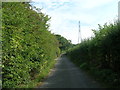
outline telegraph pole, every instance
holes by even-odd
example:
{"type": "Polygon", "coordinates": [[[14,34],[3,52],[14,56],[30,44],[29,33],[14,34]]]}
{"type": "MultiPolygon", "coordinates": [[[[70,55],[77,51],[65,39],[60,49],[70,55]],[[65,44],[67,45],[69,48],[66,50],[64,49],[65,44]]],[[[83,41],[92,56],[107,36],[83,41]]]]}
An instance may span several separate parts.
{"type": "Polygon", "coordinates": [[[80,43],[82,39],[81,38],[81,31],[80,24],[80,20],[79,22],[79,27],[78,38],[78,45],[80,43]]]}

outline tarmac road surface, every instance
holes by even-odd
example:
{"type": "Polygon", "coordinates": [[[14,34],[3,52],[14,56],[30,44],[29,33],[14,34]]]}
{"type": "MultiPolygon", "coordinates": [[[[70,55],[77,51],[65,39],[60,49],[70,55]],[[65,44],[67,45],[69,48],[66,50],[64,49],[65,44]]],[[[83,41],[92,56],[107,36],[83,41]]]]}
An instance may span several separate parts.
{"type": "Polygon", "coordinates": [[[39,88],[100,88],[101,86],[94,80],[84,72],[77,67],[64,55],[63,55],[59,58],[58,59],[54,69],[52,69],[51,73],[48,77],[39,88]]]}

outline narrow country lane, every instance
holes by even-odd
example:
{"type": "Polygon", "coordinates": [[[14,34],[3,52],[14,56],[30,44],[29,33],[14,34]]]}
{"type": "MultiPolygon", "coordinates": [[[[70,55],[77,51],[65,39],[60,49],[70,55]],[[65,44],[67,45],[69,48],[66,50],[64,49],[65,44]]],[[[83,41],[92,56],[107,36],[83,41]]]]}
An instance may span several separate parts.
{"type": "Polygon", "coordinates": [[[88,76],[82,71],[77,67],[64,55],[62,55],[58,60],[58,61],[55,67],[52,71],[52,72],[49,76],[39,88],[100,88],[100,85],[95,81],[88,76]]]}

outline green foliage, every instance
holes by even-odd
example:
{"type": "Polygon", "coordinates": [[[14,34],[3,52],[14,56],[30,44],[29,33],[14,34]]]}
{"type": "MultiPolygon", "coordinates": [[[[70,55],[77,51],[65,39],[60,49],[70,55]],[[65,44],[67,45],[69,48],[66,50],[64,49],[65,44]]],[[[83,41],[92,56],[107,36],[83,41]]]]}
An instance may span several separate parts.
{"type": "Polygon", "coordinates": [[[85,40],[76,47],[68,51],[67,54],[75,64],[76,64],[82,68],[88,71],[94,75],[95,75],[97,79],[99,76],[99,80],[102,82],[106,82],[105,83],[110,86],[107,87],[119,87],[120,79],[120,71],[119,73],[120,67],[120,34],[120,23],[118,22],[113,23],[115,24],[108,24],[110,25],[105,24],[104,26],[100,26],[99,24],[99,30],[93,30],[95,37],[93,37],[90,39],[85,40]]]}
{"type": "MultiPolygon", "coordinates": [[[[3,53],[2,58],[2,62],[4,66],[2,70],[3,72],[3,88],[21,87],[19,86],[24,85],[28,86],[27,85],[33,80],[35,80],[37,79],[43,74],[45,70],[49,70],[52,66],[50,65],[52,64],[53,66],[54,60],[58,55],[59,57],[59,51],[58,42],[55,36],[49,31],[48,32],[49,26],[48,22],[50,18],[46,15],[42,13],[36,13],[37,9],[32,7],[29,3],[15,2],[8,2],[10,3],[5,2],[3,3],[2,4],[2,50],[3,53]]],[[[45,76],[44,74],[43,77],[45,76]]]]}
{"type": "Polygon", "coordinates": [[[79,68],[88,69],[88,67],[87,63],[83,63],[79,66],[81,67],[79,68]]]}
{"type": "Polygon", "coordinates": [[[60,35],[55,35],[57,39],[59,42],[59,47],[62,52],[66,51],[74,46],[71,42],[72,41],[68,40],[62,36],[60,35]]]}

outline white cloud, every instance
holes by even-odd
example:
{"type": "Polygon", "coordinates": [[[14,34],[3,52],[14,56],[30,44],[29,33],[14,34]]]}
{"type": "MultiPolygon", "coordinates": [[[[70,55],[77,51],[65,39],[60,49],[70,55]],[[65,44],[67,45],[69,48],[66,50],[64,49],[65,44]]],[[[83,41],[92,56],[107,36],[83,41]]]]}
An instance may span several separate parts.
{"type": "Polygon", "coordinates": [[[42,12],[47,14],[52,17],[51,20],[51,25],[50,29],[55,33],[60,34],[68,39],[72,40],[73,43],[77,43],[78,39],[78,22],[80,19],[81,23],[81,32],[83,40],[85,38],[91,37],[93,34],[91,30],[91,29],[95,29],[99,26],[96,24],[103,24],[112,20],[116,17],[117,13],[117,2],[120,0],[31,0],[37,3],[32,4],[36,6],[36,7],[43,8],[42,11],[42,12]]]}
{"type": "Polygon", "coordinates": [[[83,8],[88,8],[89,9],[101,6],[107,4],[105,3],[109,3],[116,0],[85,0],[85,3],[83,4],[83,8]]]}

